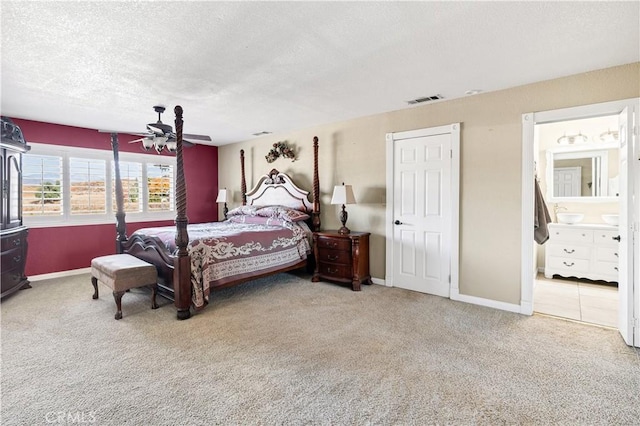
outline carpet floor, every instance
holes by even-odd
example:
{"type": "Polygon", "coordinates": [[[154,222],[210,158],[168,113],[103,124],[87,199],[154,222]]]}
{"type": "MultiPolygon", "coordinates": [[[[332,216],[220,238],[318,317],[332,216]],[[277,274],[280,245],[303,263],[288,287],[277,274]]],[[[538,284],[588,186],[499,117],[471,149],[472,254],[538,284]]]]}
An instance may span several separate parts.
{"type": "Polygon", "coordinates": [[[536,315],[529,317],[380,285],[364,286],[360,293],[331,283],[311,283],[307,275],[280,274],[214,293],[210,305],[186,321],[177,321],[173,304],[159,297],[160,309],[151,310],[149,292],[135,289],[123,296],[123,320],[114,321],[115,305],[109,289],[100,285],[100,299],[93,300],[89,274],[33,282],[33,288],[21,291],[1,303],[1,421],[3,425],[68,424],[88,423],[99,425],[410,425],[519,425],[640,425],[640,351],[625,345],[617,331],[536,315]]]}

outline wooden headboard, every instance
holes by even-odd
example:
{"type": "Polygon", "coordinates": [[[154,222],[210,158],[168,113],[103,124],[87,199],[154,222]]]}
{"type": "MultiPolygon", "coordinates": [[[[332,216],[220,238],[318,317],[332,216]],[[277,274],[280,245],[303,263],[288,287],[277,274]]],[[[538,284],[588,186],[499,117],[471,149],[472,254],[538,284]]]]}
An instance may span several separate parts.
{"type": "Polygon", "coordinates": [[[261,176],[254,188],[247,192],[246,187],[246,183],[244,157],[244,150],[240,150],[241,172],[241,183],[242,205],[283,205],[303,211],[310,214],[311,218],[311,229],[314,231],[319,231],[321,226],[320,217],[320,197],[318,171],[318,137],[313,137],[313,161],[314,165],[313,174],[313,203],[309,202],[308,198],[309,192],[298,187],[288,175],[277,170],[273,169],[266,175],[261,176]]]}
{"type": "Polygon", "coordinates": [[[302,189],[297,186],[287,174],[280,172],[276,169],[272,169],[268,174],[260,177],[253,189],[246,193],[247,205],[254,205],[262,206],[271,205],[282,205],[308,213],[313,210],[313,205],[308,199],[310,192],[302,189]]]}

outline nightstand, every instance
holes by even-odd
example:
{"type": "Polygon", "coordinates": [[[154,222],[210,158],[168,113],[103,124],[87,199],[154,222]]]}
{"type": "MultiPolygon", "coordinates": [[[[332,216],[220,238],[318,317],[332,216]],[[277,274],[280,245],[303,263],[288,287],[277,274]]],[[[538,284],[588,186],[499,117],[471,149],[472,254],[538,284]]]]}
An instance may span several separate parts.
{"type": "Polygon", "coordinates": [[[316,262],[315,270],[312,279],[313,283],[323,280],[342,282],[351,284],[352,291],[361,291],[361,283],[372,284],[369,268],[369,239],[370,233],[362,232],[351,232],[347,234],[340,234],[336,231],[324,231],[313,233],[313,245],[316,262]]]}

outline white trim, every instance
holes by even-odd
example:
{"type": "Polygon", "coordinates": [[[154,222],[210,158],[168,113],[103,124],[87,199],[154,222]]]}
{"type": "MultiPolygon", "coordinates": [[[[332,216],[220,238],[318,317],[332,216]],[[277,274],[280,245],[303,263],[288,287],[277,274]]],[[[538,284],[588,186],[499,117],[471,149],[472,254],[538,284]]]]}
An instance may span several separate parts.
{"type": "Polygon", "coordinates": [[[381,279],[372,277],[371,280],[373,283],[374,284],[385,286],[386,286],[386,283],[384,279],[381,279]]]}
{"type": "Polygon", "coordinates": [[[523,313],[520,305],[497,301],[491,299],[487,299],[468,295],[457,294],[455,298],[451,297],[452,300],[478,305],[501,310],[506,311],[517,313],[523,313]]]}
{"type": "Polygon", "coordinates": [[[451,135],[451,222],[450,261],[450,272],[449,295],[458,294],[459,282],[459,228],[460,168],[460,122],[447,125],[386,134],[386,225],[385,230],[386,234],[385,285],[393,288],[393,214],[394,184],[393,180],[394,172],[394,141],[396,140],[447,134],[451,135]]]}
{"type": "Polygon", "coordinates": [[[534,223],[534,176],[536,172],[534,164],[534,156],[533,152],[534,140],[534,114],[523,114],[522,119],[522,137],[523,141],[522,160],[522,206],[521,215],[522,225],[521,229],[522,253],[521,276],[521,294],[520,307],[522,313],[528,315],[533,315],[533,273],[534,265],[533,260],[534,252],[533,248],[534,240],[534,229],[532,224],[534,223]]]}
{"type": "Polygon", "coordinates": [[[37,275],[29,276],[28,278],[30,282],[40,281],[50,279],[65,277],[78,275],[92,272],[91,271],[91,266],[86,268],[76,269],[72,270],[56,272],[37,275]]]}

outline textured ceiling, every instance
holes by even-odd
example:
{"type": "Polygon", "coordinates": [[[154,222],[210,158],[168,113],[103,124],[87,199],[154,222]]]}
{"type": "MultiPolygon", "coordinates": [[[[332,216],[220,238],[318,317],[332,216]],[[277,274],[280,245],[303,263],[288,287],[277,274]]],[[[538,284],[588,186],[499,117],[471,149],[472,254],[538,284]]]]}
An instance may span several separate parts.
{"type": "Polygon", "coordinates": [[[266,130],[275,134],[408,107],[407,100],[439,93],[448,99],[465,96],[465,90],[481,89],[485,92],[640,61],[640,2],[216,2],[45,2],[1,1],[2,36],[2,115],[97,129],[142,132],[145,124],[156,120],[153,104],[168,106],[162,121],[173,124],[173,105],[182,105],[185,112],[185,132],[210,135],[215,146],[250,139],[254,133],[266,130]]]}

